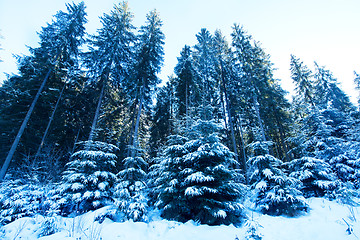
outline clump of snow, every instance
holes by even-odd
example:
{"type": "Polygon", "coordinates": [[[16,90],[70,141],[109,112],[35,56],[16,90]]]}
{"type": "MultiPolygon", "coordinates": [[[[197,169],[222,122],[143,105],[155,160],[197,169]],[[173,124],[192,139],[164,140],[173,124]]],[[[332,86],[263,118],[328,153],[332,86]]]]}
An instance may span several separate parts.
{"type": "Polygon", "coordinates": [[[188,183],[188,182],[193,183],[199,183],[210,182],[215,180],[215,178],[211,176],[205,176],[203,172],[196,172],[186,177],[185,182],[188,183]]]}
{"type": "MultiPolygon", "coordinates": [[[[135,222],[131,221],[121,222],[115,222],[107,218],[102,221],[96,221],[110,211],[112,207],[108,206],[73,218],[67,218],[58,216],[54,217],[49,221],[48,217],[43,217],[39,215],[31,218],[27,217],[19,219],[11,223],[0,228],[0,238],[5,240],[16,239],[24,239],[33,240],[37,239],[48,240],[59,240],[94,239],[111,240],[115,239],[128,240],[144,239],[151,240],[186,240],[190,239],[205,240],[216,240],[220,239],[227,240],[244,240],[248,238],[249,226],[236,227],[232,225],[228,226],[223,225],[219,226],[215,226],[201,225],[193,221],[189,221],[185,223],[181,223],[173,221],[163,220],[159,217],[158,213],[154,212],[149,222],[135,222]],[[45,225],[56,232],[48,236],[39,236],[45,225]],[[54,226],[48,226],[49,222],[54,226]]],[[[319,240],[355,240],[360,238],[360,207],[353,207],[341,204],[335,201],[331,201],[321,198],[311,198],[306,200],[310,207],[309,213],[293,218],[281,216],[275,217],[248,210],[248,216],[251,216],[251,224],[257,226],[257,235],[262,237],[262,240],[302,240],[306,239],[319,240]]]]}
{"type": "Polygon", "coordinates": [[[200,196],[204,193],[199,189],[197,188],[199,187],[193,186],[189,187],[187,187],[185,191],[185,196],[200,196]]]}

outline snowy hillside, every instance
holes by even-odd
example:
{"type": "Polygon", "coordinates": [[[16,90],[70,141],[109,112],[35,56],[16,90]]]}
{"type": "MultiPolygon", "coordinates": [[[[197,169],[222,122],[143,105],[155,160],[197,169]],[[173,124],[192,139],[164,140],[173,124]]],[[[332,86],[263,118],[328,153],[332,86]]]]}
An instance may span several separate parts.
{"type": "Polygon", "coordinates": [[[240,229],[233,226],[216,226],[200,225],[192,221],[183,224],[178,222],[164,220],[160,219],[156,213],[154,213],[150,222],[146,223],[126,221],[128,222],[116,222],[106,219],[100,224],[93,220],[105,211],[110,210],[106,207],[74,218],[68,218],[56,217],[52,223],[48,217],[47,225],[45,217],[39,216],[19,219],[3,227],[1,239],[7,240],[18,239],[26,239],[30,240],[34,239],[61,240],[66,239],[73,240],[77,239],[88,240],[113,240],[117,239],[126,240],[189,240],[193,239],[200,240],[226,240],[245,239],[248,234],[249,225],[253,225],[254,222],[259,224],[257,233],[261,234],[263,240],[302,240],[306,239],[317,240],[355,240],[360,238],[360,208],[341,204],[321,198],[311,198],[307,200],[311,209],[310,212],[296,218],[281,217],[274,217],[249,211],[247,216],[255,221],[251,224],[245,223],[240,229]],[[48,236],[40,237],[41,232],[47,229],[55,230],[55,233],[48,236]],[[46,228],[45,226],[52,226],[52,228],[46,228]]]}

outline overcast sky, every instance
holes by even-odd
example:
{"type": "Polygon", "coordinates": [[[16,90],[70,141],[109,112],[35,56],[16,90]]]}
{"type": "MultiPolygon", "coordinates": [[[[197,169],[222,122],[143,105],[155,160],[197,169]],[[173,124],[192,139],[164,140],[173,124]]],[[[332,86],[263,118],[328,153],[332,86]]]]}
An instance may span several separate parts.
{"type": "MultiPolygon", "coordinates": [[[[163,29],[166,37],[164,66],[160,76],[165,82],[172,73],[181,49],[185,44],[193,46],[196,42],[196,35],[203,27],[212,32],[219,28],[230,42],[230,34],[234,23],[242,25],[254,39],[261,42],[265,52],[271,55],[271,60],[276,68],[275,77],[280,79],[284,89],[292,92],[293,88],[289,70],[290,62],[290,54],[296,55],[312,70],[314,61],[332,71],[341,83],[345,92],[352,96],[353,102],[357,96],[353,83],[354,71],[360,72],[360,0],[355,0],[211,0],[128,0],[129,6],[135,17],[133,22],[136,27],[140,27],[145,21],[145,15],[156,7],[164,24],[163,29]]],[[[65,2],[78,2],[80,1],[50,0],[0,0],[0,32],[3,37],[0,41],[1,46],[0,57],[3,61],[0,65],[0,82],[7,78],[4,72],[9,74],[17,72],[16,62],[12,55],[28,54],[26,46],[37,47],[39,40],[37,34],[46,23],[51,21],[54,14],[59,10],[65,10],[65,2]]],[[[95,33],[100,26],[99,16],[109,12],[117,1],[109,0],[85,0],[88,16],[87,33],[95,33]]]]}

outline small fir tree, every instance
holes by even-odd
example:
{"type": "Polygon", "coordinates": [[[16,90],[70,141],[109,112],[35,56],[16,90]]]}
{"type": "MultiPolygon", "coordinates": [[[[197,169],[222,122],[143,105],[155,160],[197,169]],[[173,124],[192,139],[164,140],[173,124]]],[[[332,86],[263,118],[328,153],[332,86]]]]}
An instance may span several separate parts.
{"type": "Polygon", "coordinates": [[[305,197],[322,197],[327,193],[335,189],[336,185],[336,177],[332,170],[330,165],[324,161],[313,157],[301,157],[303,158],[293,160],[287,163],[288,171],[291,172],[289,176],[299,180],[302,182],[302,187],[301,189],[305,197]]]}
{"type": "MultiPolygon", "coordinates": [[[[140,153],[137,153],[135,157],[128,157],[123,160],[123,168],[118,174],[118,181],[115,187],[115,204],[118,208],[120,212],[124,215],[126,219],[130,219],[134,221],[146,221],[147,217],[146,215],[148,206],[147,203],[148,200],[147,195],[147,187],[146,182],[147,172],[146,174],[147,165],[146,161],[141,157],[140,153]]],[[[141,152],[139,149],[133,150],[134,151],[141,152]]]]}
{"type": "Polygon", "coordinates": [[[248,160],[251,174],[249,178],[250,187],[251,187],[255,201],[256,208],[266,214],[273,215],[283,215],[294,216],[300,212],[307,209],[307,205],[301,192],[296,188],[302,184],[298,179],[288,176],[285,173],[281,168],[283,162],[273,156],[268,154],[270,142],[255,142],[250,145],[254,152],[254,156],[248,160]]]}
{"type": "MultiPolygon", "coordinates": [[[[302,139],[297,144],[299,149],[301,149],[301,153],[298,158],[303,160],[296,160],[305,164],[306,162],[310,161],[309,166],[320,164],[324,167],[324,164],[329,165],[325,168],[331,167],[327,170],[322,175],[333,174],[326,180],[333,181],[340,179],[343,183],[347,182],[351,183],[355,181],[354,175],[356,171],[356,155],[352,149],[356,148],[356,141],[351,140],[352,135],[351,134],[351,120],[347,114],[330,106],[325,109],[322,109],[303,118],[298,126],[303,133],[302,139]],[[314,161],[310,159],[316,159],[314,161]]],[[[295,171],[303,171],[299,169],[301,168],[305,170],[306,166],[301,166],[297,163],[293,163],[300,166],[292,169],[295,171]]],[[[335,190],[335,185],[333,183],[328,190],[335,190]]],[[[323,195],[323,193],[315,194],[316,195],[323,195]]]]}
{"type": "Polygon", "coordinates": [[[246,231],[245,240],[262,240],[262,235],[263,234],[259,233],[259,227],[263,227],[260,224],[253,219],[246,221],[245,226],[247,229],[246,231]]]}
{"type": "Polygon", "coordinates": [[[360,146],[359,142],[352,141],[348,141],[343,143],[336,146],[337,148],[341,148],[342,152],[338,155],[333,157],[328,161],[331,166],[338,179],[352,189],[357,189],[360,187],[359,183],[360,171],[360,164],[359,151],[360,146]]]}
{"type": "Polygon", "coordinates": [[[221,127],[213,121],[198,120],[191,128],[192,135],[192,139],[182,143],[185,140],[178,137],[179,143],[168,147],[165,151],[164,157],[161,166],[163,171],[160,179],[158,189],[160,190],[157,205],[163,209],[163,216],[168,219],[172,219],[184,222],[191,219],[199,222],[203,224],[215,225],[224,224],[236,224],[240,222],[244,216],[243,211],[243,206],[239,201],[243,193],[244,185],[235,180],[244,178],[235,170],[231,167],[238,164],[234,159],[233,153],[219,141],[218,133],[221,127]]]}
{"type": "Polygon", "coordinates": [[[63,174],[63,182],[61,186],[61,192],[63,205],[62,210],[65,214],[73,212],[77,213],[81,213],[100,208],[112,201],[112,192],[111,190],[116,180],[115,170],[115,166],[119,149],[114,145],[96,141],[88,141],[80,143],[85,150],[80,150],[74,153],[70,158],[70,162],[66,165],[67,169],[63,174]]]}
{"type": "Polygon", "coordinates": [[[43,216],[51,217],[59,213],[60,206],[59,202],[60,198],[57,193],[55,184],[38,184],[27,179],[19,179],[15,180],[6,180],[0,184],[0,225],[4,225],[24,217],[31,217],[39,214],[43,216]]]}
{"type": "Polygon", "coordinates": [[[152,197],[157,207],[163,209],[162,216],[167,219],[175,219],[184,222],[188,220],[188,218],[184,218],[182,213],[184,212],[184,206],[186,206],[185,199],[182,197],[180,184],[185,180],[180,173],[181,169],[184,169],[182,158],[187,152],[184,146],[189,139],[180,135],[172,135],[168,137],[167,146],[160,157],[158,158],[156,163],[150,168],[150,184],[153,188],[153,192],[152,197]]]}

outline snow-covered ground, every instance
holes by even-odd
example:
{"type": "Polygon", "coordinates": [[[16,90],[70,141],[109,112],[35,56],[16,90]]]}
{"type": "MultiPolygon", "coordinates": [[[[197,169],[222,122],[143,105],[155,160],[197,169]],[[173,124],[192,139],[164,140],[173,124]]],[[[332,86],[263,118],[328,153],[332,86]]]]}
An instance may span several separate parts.
{"type": "MultiPolygon", "coordinates": [[[[42,216],[38,216],[31,218],[23,218],[4,226],[0,235],[0,239],[9,240],[25,239],[60,240],[66,239],[71,240],[113,240],[117,239],[126,240],[206,240],[234,240],[237,238],[241,240],[245,239],[247,227],[245,226],[237,228],[233,226],[214,226],[200,225],[192,221],[183,224],[178,222],[160,219],[156,213],[150,218],[152,219],[149,223],[133,222],[129,221],[125,222],[116,222],[106,219],[100,224],[94,220],[98,215],[108,209],[100,209],[74,218],[69,218],[55,217],[55,223],[49,225],[56,226],[57,232],[51,235],[43,237],[39,237],[40,232],[44,229],[46,219],[42,216]]],[[[360,207],[352,207],[340,204],[335,201],[331,201],[321,198],[312,198],[307,200],[311,209],[308,213],[294,218],[282,217],[273,217],[249,211],[249,218],[260,224],[258,231],[262,236],[264,240],[350,240],[360,239],[360,207]]]]}

